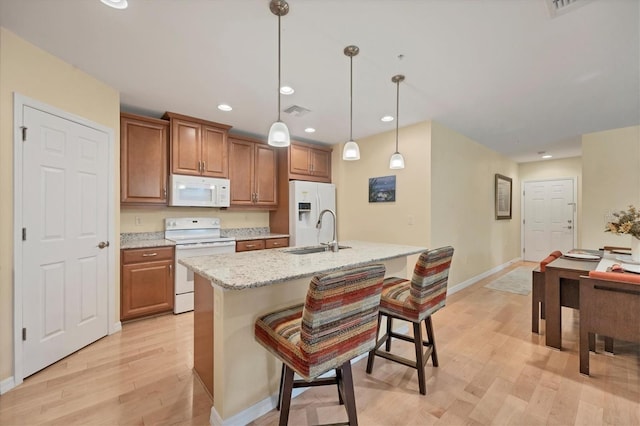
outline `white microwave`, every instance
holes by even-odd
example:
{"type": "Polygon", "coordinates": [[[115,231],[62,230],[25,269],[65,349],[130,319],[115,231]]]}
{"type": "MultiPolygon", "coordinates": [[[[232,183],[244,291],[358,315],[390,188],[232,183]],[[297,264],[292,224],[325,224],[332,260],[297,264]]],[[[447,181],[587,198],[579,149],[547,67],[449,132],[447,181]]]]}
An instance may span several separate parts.
{"type": "Polygon", "coordinates": [[[173,174],[170,176],[171,186],[169,206],[215,207],[229,207],[230,203],[230,183],[229,179],[180,175],[173,174]]]}

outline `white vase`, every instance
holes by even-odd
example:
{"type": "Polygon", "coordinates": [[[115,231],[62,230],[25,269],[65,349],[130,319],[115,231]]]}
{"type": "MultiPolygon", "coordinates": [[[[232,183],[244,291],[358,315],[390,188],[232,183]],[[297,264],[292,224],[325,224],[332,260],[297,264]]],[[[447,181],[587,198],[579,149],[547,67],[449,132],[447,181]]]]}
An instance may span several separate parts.
{"type": "Polygon", "coordinates": [[[636,262],[640,262],[640,239],[636,237],[632,236],[631,239],[631,252],[632,260],[636,262]]]}

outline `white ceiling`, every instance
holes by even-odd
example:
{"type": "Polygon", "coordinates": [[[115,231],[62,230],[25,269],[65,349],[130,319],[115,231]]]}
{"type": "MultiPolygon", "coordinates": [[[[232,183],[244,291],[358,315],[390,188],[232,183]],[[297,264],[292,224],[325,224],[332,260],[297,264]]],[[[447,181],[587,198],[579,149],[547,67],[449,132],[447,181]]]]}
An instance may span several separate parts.
{"type": "MultiPolygon", "coordinates": [[[[640,2],[636,0],[580,0],[584,5],[564,14],[551,17],[545,0],[289,0],[290,13],[282,19],[282,81],[297,90],[292,96],[282,96],[282,109],[295,104],[312,110],[302,117],[282,114],[294,138],[334,144],[349,138],[349,59],[342,51],[349,44],[360,46],[360,54],[354,58],[353,135],[355,139],[395,129],[395,122],[384,123],[379,120],[385,114],[395,115],[396,87],[390,77],[401,72],[407,77],[400,87],[400,127],[433,119],[519,162],[539,159],[538,151],[546,151],[558,158],[580,155],[580,134],[640,124],[640,2]],[[302,131],[310,125],[318,130],[312,136],[302,131]]],[[[120,91],[122,109],[156,116],[172,111],[233,125],[235,130],[264,136],[277,115],[277,17],[269,12],[269,0],[129,0],[128,10],[106,8],[99,0],[0,0],[0,25],[120,91]],[[225,113],[215,108],[220,102],[232,105],[234,111],[225,113]]]]}

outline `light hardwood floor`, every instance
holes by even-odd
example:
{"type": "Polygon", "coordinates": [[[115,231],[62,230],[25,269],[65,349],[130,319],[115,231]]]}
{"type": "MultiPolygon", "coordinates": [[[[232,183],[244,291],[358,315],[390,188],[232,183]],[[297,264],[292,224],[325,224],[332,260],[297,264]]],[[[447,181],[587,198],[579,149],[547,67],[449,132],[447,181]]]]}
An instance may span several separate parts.
{"type": "MultiPolygon", "coordinates": [[[[640,345],[616,341],[615,356],[602,353],[602,342],[598,342],[599,353],[591,355],[591,377],[581,376],[578,371],[578,312],[563,308],[563,352],[550,349],[544,345],[544,321],[540,337],[530,332],[531,297],[487,289],[484,285],[521,264],[486,279],[448,298],[447,306],[433,316],[440,368],[427,367],[427,396],[419,395],[416,371],[377,357],[372,375],[364,374],[366,359],[354,364],[354,379],[359,421],[361,425],[543,425],[640,425],[640,345]]],[[[25,380],[23,384],[0,397],[0,425],[208,425],[211,404],[201,385],[192,375],[192,313],[175,316],[169,315],[125,324],[121,333],[106,337],[25,380]]],[[[300,425],[347,421],[345,411],[337,403],[335,387],[312,388],[293,401],[289,424],[300,425]]],[[[278,412],[273,411],[254,421],[255,426],[277,424],[278,412]]],[[[411,344],[394,341],[394,348],[409,356],[412,352],[411,344]]]]}

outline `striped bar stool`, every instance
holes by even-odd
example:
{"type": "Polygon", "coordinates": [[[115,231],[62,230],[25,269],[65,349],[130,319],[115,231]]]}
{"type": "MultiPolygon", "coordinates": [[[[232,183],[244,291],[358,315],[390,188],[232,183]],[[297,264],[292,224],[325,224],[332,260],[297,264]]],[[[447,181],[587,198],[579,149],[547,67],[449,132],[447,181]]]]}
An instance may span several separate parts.
{"type": "Polygon", "coordinates": [[[378,313],[385,268],[381,263],[314,276],[311,280],[305,303],[264,315],[255,321],[255,340],[284,363],[279,393],[280,425],[287,425],[293,388],[326,385],[337,385],[339,401],[346,407],[349,425],[358,425],[350,360],[371,350],[376,344],[378,313]],[[329,370],[336,370],[335,378],[317,378],[329,370]],[[294,373],[298,374],[304,380],[294,380],[294,373]]]}
{"type": "Polygon", "coordinates": [[[374,359],[376,355],[405,365],[417,369],[420,393],[426,395],[425,373],[424,367],[430,356],[434,367],[438,366],[436,347],[431,318],[432,314],[445,306],[449,270],[454,250],[451,246],[447,246],[422,253],[415,266],[413,275],[411,280],[393,277],[384,280],[378,323],[379,329],[382,316],[387,317],[386,333],[378,341],[375,348],[369,353],[366,372],[370,374],[373,368],[374,359]],[[410,360],[391,353],[391,338],[395,338],[414,343],[416,360],[410,360]],[[413,326],[413,338],[392,331],[392,319],[399,319],[411,322],[413,326]],[[425,324],[428,340],[423,341],[421,327],[422,320],[425,324]],[[385,351],[378,349],[385,343],[385,351]],[[422,346],[428,347],[426,351],[422,352],[422,346]]]}

